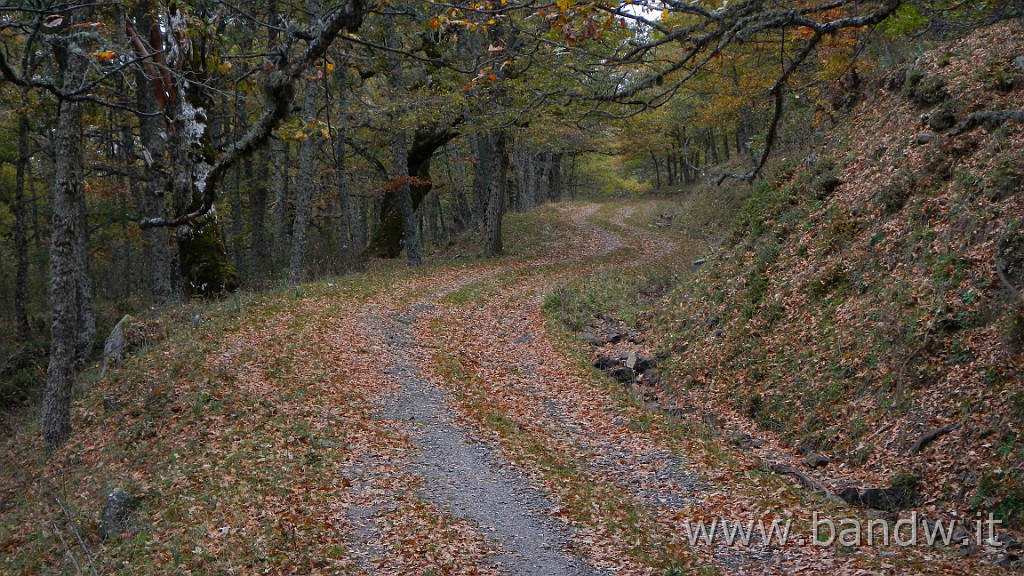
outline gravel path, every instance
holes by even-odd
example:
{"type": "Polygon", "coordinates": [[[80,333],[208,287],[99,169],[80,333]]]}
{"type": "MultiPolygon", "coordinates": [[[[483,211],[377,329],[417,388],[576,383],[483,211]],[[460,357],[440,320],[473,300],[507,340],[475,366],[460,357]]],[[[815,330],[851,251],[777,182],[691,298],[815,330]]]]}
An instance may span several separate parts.
{"type": "Polygon", "coordinates": [[[501,573],[525,576],[587,576],[598,573],[583,560],[566,553],[572,535],[565,525],[551,520],[543,513],[553,506],[519,471],[496,455],[491,447],[469,441],[461,427],[454,423],[444,390],[422,377],[414,355],[418,344],[413,340],[410,325],[435,310],[430,304],[416,304],[399,316],[386,319],[381,327],[389,334],[389,355],[393,363],[385,372],[401,382],[399,393],[387,401],[381,417],[400,422],[420,452],[413,462],[414,470],[425,478],[424,496],[477,525],[488,539],[502,551],[494,560],[501,573]]]}

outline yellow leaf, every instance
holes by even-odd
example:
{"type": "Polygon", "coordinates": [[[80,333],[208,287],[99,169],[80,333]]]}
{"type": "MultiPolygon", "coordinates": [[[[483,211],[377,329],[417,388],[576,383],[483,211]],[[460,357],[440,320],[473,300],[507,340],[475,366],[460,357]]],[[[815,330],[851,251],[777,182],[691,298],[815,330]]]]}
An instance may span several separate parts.
{"type": "Polygon", "coordinates": [[[99,60],[109,62],[116,58],[116,53],[112,51],[105,51],[101,52],[93,53],[92,55],[99,60]]]}

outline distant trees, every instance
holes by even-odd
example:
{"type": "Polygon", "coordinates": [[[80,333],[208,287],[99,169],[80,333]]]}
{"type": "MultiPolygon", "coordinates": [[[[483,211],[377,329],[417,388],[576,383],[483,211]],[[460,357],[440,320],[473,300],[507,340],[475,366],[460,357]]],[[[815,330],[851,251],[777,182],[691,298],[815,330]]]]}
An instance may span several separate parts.
{"type": "MultiPolygon", "coordinates": [[[[734,177],[753,178],[763,166],[781,131],[784,110],[815,110],[825,102],[824,87],[850,77],[855,59],[880,23],[901,34],[950,12],[942,2],[811,0],[797,3],[637,1],[633,3],[501,1],[369,4],[364,0],[247,3],[136,1],[124,2],[17,4],[0,8],[0,163],[0,200],[10,208],[0,214],[9,257],[0,268],[0,308],[12,328],[0,351],[43,337],[37,325],[49,314],[49,364],[45,394],[44,432],[51,450],[67,438],[73,373],[95,348],[96,325],[109,326],[116,311],[169,304],[186,295],[214,297],[242,286],[258,288],[351,269],[366,255],[422,262],[422,248],[472,226],[482,229],[484,254],[501,253],[503,214],[576,195],[581,153],[619,154],[657,186],[723,177],[708,170],[727,159],[743,169],[734,177]]],[[[962,3],[982,16],[1019,12],[1019,1],[996,8],[962,3]]]]}

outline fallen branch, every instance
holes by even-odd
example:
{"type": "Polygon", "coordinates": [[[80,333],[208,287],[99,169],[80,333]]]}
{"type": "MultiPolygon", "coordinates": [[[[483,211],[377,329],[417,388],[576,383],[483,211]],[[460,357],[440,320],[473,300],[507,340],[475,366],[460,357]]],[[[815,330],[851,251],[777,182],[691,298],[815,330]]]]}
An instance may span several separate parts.
{"type": "Polygon", "coordinates": [[[812,478],[789,465],[781,463],[771,463],[771,470],[777,474],[782,475],[794,475],[800,483],[811,490],[821,493],[831,502],[836,505],[844,507],[848,505],[847,502],[825,486],[812,478]]]}
{"type": "Polygon", "coordinates": [[[926,446],[934,440],[959,428],[963,423],[957,422],[940,427],[931,429],[923,434],[908,451],[907,455],[913,455],[920,451],[926,446]]]}

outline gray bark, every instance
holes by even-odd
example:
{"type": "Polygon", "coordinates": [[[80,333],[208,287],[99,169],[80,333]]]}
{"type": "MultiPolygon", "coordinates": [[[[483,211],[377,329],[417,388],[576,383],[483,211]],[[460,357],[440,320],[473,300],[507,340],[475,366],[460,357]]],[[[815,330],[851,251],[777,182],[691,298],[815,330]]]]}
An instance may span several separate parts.
{"type": "Polygon", "coordinates": [[[285,141],[277,138],[271,148],[271,158],[275,166],[273,185],[274,200],[273,209],[274,231],[274,260],[278,261],[288,252],[289,236],[288,216],[290,199],[288,169],[290,162],[290,145],[285,141]]]}
{"type": "Polygon", "coordinates": [[[27,116],[21,114],[19,118],[18,156],[13,214],[15,220],[14,245],[16,268],[16,274],[14,296],[15,319],[19,339],[27,339],[29,335],[29,326],[27,312],[28,240],[26,224],[25,175],[30,161],[29,138],[29,124],[27,116]]]}
{"type": "Polygon", "coordinates": [[[551,167],[549,172],[548,199],[553,202],[559,202],[562,198],[563,179],[561,166],[563,153],[551,153],[551,167]]]}
{"type": "MultiPolygon", "coordinates": [[[[312,214],[312,205],[314,193],[314,180],[313,175],[316,152],[321,142],[317,135],[312,133],[299,145],[299,161],[296,185],[295,212],[292,230],[292,240],[288,271],[288,281],[293,284],[301,282],[305,276],[305,257],[307,249],[307,236],[312,214]]],[[[307,126],[312,125],[316,115],[316,103],[315,84],[308,80],[304,88],[303,118],[307,126]]]]}
{"type": "Polygon", "coordinates": [[[493,256],[500,254],[503,250],[502,233],[502,222],[505,209],[505,202],[508,162],[506,147],[506,137],[504,131],[497,131],[478,136],[476,161],[474,165],[474,183],[486,191],[484,255],[493,256]]]}
{"type": "Polygon", "coordinates": [[[261,281],[267,272],[267,260],[270,255],[266,230],[266,213],[268,194],[267,183],[269,176],[269,167],[265,161],[260,161],[258,170],[259,176],[253,186],[251,201],[252,234],[251,239],[251,278],[257,281],[261,281]]]}
{"type": "MultiPolygon", "coordinates": [[[[53,452],[69,438],[71,433],[71,403],[80,333],[79,314],[79,298],[83,291],[79,284],[83,276],[79,268],[82,262],[77,249],[79,237],[85,236],[76,230],[85,220],[78,213],[82,206],[82,107],[80,103],[65,100],[58,103],[58,121],[54,133],[54,149],[56,153],[52,191],[52,206],[53,212],[50,253],[51,308],[51,344],[43,402],[42,427],[45,442],[48,452],[53,452]]],[[[57,58],[63,77],[63,87],[69,91],[78,87],[83,80],[87,63],[85,57],[59,46],[57,58]]]]}
{"type": "Polygon", "coordinates": [[[417,223],[409,184],[402,180],[408,172],[408,146],[405,132],[396,129],[392,137],[392,149],[394,157],[393,171],[398,179],[395,191],[397,202],[403,221],[403,242],[410,266],[421,266],[420,241],[417,223]]]}
{"type": "MultiPolygon", "coordinates": [[[[136,77],[138,86],[137,103],[140,111],[148,113],[139,115],[140,138],[146,168],[143,172],[145,181],[139,201],[141,213],[151,216],[165,218],[168,214],[166,196],[168,184],[166,176],[166,141],[163,135],[167,129],[163,115],[154,115],[161,110],[150,81],[142,70],[137,70],[136,77]]],[[[172,263],[170,239],[167,229],[154,228],[142,230],[142,235],[147,284],[154,304],[160,307],[175,301],[180,291],[175,292],[172,285],[172,263]]],[[[148,30],[151,24],[144,12],[139,19],[139,29],[148,30]]]]}

